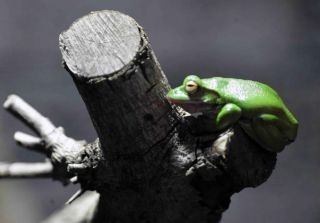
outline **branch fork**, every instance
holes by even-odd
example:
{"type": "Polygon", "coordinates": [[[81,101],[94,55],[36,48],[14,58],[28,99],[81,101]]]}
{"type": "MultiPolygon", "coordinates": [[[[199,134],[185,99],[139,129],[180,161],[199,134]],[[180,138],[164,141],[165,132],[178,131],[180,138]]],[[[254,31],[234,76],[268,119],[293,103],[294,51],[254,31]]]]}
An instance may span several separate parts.
{"type": "Polygon", "coordinates": [[[3,105],[5,109],[24,123],[34,131],[37,136],[33,136],[23,132],[16,132],[14,135],[14,139],[17,143],[19,145],[27,149],[46,155],[47,159],[42,163],[0,163],[0,178],[27,178],[50,177],[59,180],[65,184],[69,183],[71,179],[74,175],[68,171],[68,165],[73,162],[81,151],[85,148],[86,142],[76,140],[65,135],[63,127],[57,127],[47,118],[42,115],[17,95],[10,95],[3,105]]]}

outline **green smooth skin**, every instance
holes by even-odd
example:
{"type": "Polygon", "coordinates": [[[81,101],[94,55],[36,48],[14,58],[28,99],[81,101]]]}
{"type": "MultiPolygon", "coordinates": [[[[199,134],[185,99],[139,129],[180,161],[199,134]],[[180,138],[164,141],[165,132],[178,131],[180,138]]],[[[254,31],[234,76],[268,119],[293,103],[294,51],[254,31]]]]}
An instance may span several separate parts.
{"type": "Polygon", "coordinates": [[[291,112],[290,112],[274,89],[264,84],[255,81],[230,78],[214,77],[213,78],[201,79],[197,76],[191,75],[186,77],[182,85],[169,91],[167,95],[168,100],[178,105],[191,113],[202,112],[204,115],[209,114],[214,120],[214,126],[212,126],[212,131],[219,131],[229,127],[238,122],[248,135],[264,148],[273,152],[279,152],[283,150],[286,145],[294,141],[296,137],[298,128],[298,122],[291,112]],[[190,81],[194,81],[198,86],[197,92],[192,93],[186,92],[186,84],[190,81]]]}

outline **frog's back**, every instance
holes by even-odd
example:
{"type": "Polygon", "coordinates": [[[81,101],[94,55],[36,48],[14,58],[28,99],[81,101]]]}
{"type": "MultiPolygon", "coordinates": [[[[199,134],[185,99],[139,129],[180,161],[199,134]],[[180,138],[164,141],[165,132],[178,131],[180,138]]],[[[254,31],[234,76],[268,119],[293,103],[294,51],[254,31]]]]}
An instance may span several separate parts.
{"type": "Polygon", "coordinates": [[[266,113],[275,114],[295,124],[297,121],[287,108],[280,97],[277,92],[267,85],[256,81],[238,79],[230,78],[214,77],[206,80],[212,83],[215,82],[215,84],[211,84],[220,95],[226,102],[230,102],[238,105],[243,111],[245,116],[251,117],[258,113],[266,113]]]}

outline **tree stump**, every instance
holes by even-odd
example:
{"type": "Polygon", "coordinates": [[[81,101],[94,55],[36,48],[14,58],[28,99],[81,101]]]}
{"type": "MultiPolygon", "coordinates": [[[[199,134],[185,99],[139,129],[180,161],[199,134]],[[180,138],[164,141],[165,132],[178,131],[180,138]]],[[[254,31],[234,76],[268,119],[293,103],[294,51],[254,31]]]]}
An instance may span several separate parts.
{"type": "MultiPolygon", "coordinates": [[[[187,122],[182,112],[168,102],[165,96],[170,87],[151,48],[150,44],[143,29],[130,17],[115,11],[101,11],[92,13],[78,20],[66,31],[60,35],[60,46],[65,66],[71,75],[86,105],[100,140],[100,147],[103,152],[104,166],[88,188],[100,191],[101,196],[95,222],[218,222],[223,211],[227,209],[232,194],[247,186],[256,186],[268,177],[274,165],[275,155],[265,151],[254,143],[237,127],[222,134],[223,154],[216,152],[214,143],[219,138],[216,134],[201,142],[199,137],[189,131],[199,120],[187,122]]],[[[88,183],[86,178],[84,185],[88,183]]]]}
{"type": "MultiPolygon", "coordinates": [[[[191,116],[178,107],[169,103],[165,96],[170,86],[156,58],[144,30],[130,17],[119,12],[106,10],[91,13],[75,21],[70,28],[61,34],[59,40],[64,66],[72,77],[87,108],[99,138],[95,142],[87,144],[72,140],[72,151],[64,146],[65,137],[62,132],[58,132],[59,137],[52,137],[44,141],[48,148],[47,155],[53,163],[55,179],[80,183],[83,191],[88,190],[97,191],[100,195],[99,200],[96,194],[91,194],[79,199],[63,210],[48,218],[45,222],[89,222],[110,223],[119,222],[161,223],[165,222],[182,223],[219,222],[223,213],[229,206],[231,196],[246,187],[260,186],[270,175],[276,163],[276,154],[266,151],[249,138],[239,126],[235,125],[223,132],[213,133],[206,131],[208,120],[204,117],[195,117],[191,116]],[[92,213],[85,217],[65,218],[76,214],[81,206],[81,213],[92,213]]],[[[48,133],[41,137],[47,137],[48,133]]],[[[27,145],[26,140],[22,144],[27,145]]]]}

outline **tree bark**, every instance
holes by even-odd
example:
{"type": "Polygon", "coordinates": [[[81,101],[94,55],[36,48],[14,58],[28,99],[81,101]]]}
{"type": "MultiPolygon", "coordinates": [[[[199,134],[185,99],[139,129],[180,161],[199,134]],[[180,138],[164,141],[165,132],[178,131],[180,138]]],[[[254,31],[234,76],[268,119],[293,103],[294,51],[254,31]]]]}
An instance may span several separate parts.
{"type": "Polygon", "coordinates": [[[100,199],[92,222],[219,222],[223,212],[228,208],[232,194],[246,187],[254,187],[265,181],[270,175],[275,164],[276,154],[264,150],[249,138],[238,125],[219,133],[206,132],[207,120],[202,117],[194,118],[168,102],[165,96],[170,87],[151,48],[150,44],[143,29],[130,17],[115,11],[101,11],[91,13],[72,24],[70,28],[60,35],[60,46],[64,65],[71,75],[85,103],[99,137],[98,141],[88,145],[80,158],[69,165],[69,171],[74,167],[73,171],[84,190],[97,190],[100,194],[100,199]]]}

